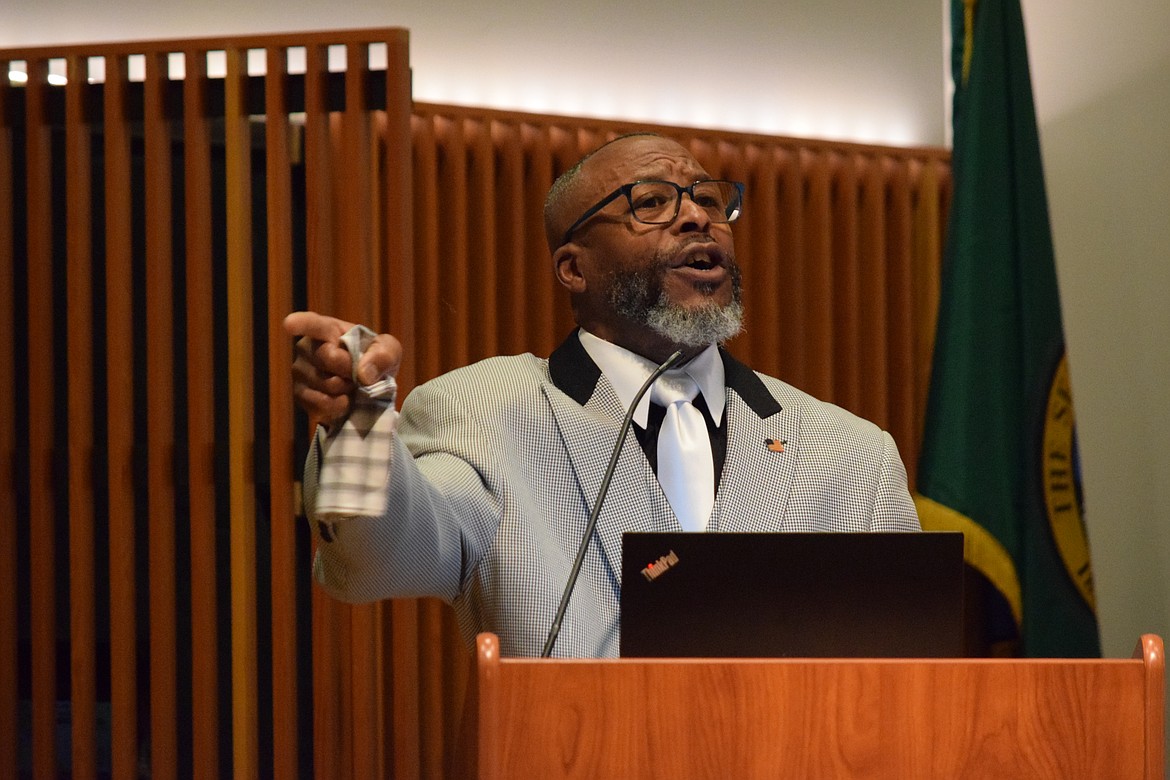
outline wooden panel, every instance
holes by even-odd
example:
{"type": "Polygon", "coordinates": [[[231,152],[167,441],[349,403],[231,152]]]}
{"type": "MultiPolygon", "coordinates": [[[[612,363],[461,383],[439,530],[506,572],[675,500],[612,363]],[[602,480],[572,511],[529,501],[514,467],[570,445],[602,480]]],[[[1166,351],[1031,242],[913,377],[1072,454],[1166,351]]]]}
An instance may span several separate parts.
{"type": "Polygon", "coordinates": [[[291,376],[291,351],[280,322],[293,308],[293,242],[289,110],[287,98],[287,50],[275,47],[268,50],[265,83],[265,124],[267,232],[267,320],[269,411],[269,434],[268,451],[271,525],[272,663],[273,773],[278,778],[298,777],[297,659],[297,568],[306,564],[297,558],[293,498],[293,419],[291,376]]]}
{"type": "Polygon", "coordinates": [[[367,46],[350,43],[346,48],[345,107],[338,117],[340,124],[340,137],[334,147],[334,158],[337,164],[331,169],[335,178],[333,190],[336,194],[336,237],[337,250],[332,269],[337,292],[336,315],[353,322],[371,323],[376,279],[373,272],[373,228],[371,211],[372,177],[370,147],[370,124],[365,89],[368,66],[367,46]]]}
{"type": "Polygon", "coordinates": [[[76,778],[97,776],[96,692],[96,608],[94,480],[94,381],[92,207],[92,142],[83,99],[88,69],[86,59],[75,55],[67,60],[66,115],[65,119],[66,153],[67,348],[69,355],[68,399],[69,499],[69,553],[72,747],[71,768],[76,778]]]}
{"type": "Polygon", "coordinates": [[[168,82],[167,55],[156,51],[147,56],[144,89],[146,305],[147,459],[149,530],[148,534],[150,655],[151,770],[159,777],[177,777],[177,638],[176,615],[174,445],[174,314],[173,297],[171,134],[165,111],[165,90],[168,82]]]}
{"type": "Polygon", "coordinates": [[[913,216],[911,285],[914,292],[911,306],[913,339],[911,384],[914,394],[914,413],[913,428],[908,438],[899,439],[911,486],[916,485],[917,453],[925,429],[925,415],[931,370],[939,299],[943,231],[941,227],[948,207],[949,167],[939,160],[920,161],[921,169],[913,216]]]}
{"type": "Polygon", "coordinates": [[[1165,652],[1163,640],[1157,635],[1148,634],[1141,637],[1133,654],[1133,658],[1141,660],[1145,668],[1144,689],[1145,713],[1145,728],[1144,737],[1146,748],[1144,752],[1146,778],[1156,778],[1162,775],[1165,769],[1165,728],[1166,724],[1165,715],[1166,690],[1165,679],[1165,652]]]}
{"type": "Polygon", "coordinates": [[[1141,660],[962,660],[928,661],[894,660],[566,661],[500,660],[490,647],[490,635],[481,635],[479,668],[481,777],[585,777],[665,775],[675,777],[850,777],[1145,778],[1151,746],[1146,731],[1147,685],[1161,689],[1164,679],[1141,660]]]}
{"type": "Polygon", "coordinates": [[[498,211],[513,208],[511,203],[496,199],[494,191],[497,179],[496,154],[491,135],[492,120],[479,120],[463,122],[466,135],[467,194],[473,208],[469,208],[467,229],[469,240],[467,244],[468,285],[471,292],[465,302],[467,314],[471,324],[468,334],[468,349],[471,355],[500,355],[497,337],[498,319],[510,316],[510,306],[497,298],[498,259],[500,251],[496,229],[498,211]]]}
{"type": "MultiPolygon", "coordinates": [[[[410,391],[416,377],[418,348],[414,326],[417,309],[431,308],[416,295],[414,259],[414,171],[411,141],[409,38],[404,30],[397,35],[387,37],[386,115],[382,157],[385,219],[381,264],[384,273],[386,302],[382,307],[389,330],[400,338],[404,351],[403,365],[397,377],[400,394],[410,391]]],[[[382,611],[382,665],[386,672],[383,683],[383,745],[390,746],[390,755],[382,757],[384,774],[398,778],[421,777],[421,754],[426,725],[420,724],[419,645],[419,601],[398,600],[382,611]]]]}
{"type": "Polygon", "coordinates": [[[330,162],[332,144],[329,125],[328,90],[328,48],[322,45],[309,45],[306,49],[304,143],[305,171],[307,288],[310,308],[322,311],[338,311],[333,289],[335,283],[333,259],[333,210],[334,188],[330,162]]]}
{"type": "Polygon", "coordinates": [[[256,640],[256,545],[253,406],[253,310],[251,131],[246,101],[247,51],[238,46],[226,49],[227,70],[224,83],[225,163],[226,168],[227,248],[228,439],[231,564],[233,767],[237,777],[255,777],[258,773],[257,649],[256,640]]]}
{"type": "MultiPolygon", "coordinates": [[[[0,239],[0,420],[15,421],[17,417],[16,386],[17,332],[14,214],[7,204],[14,204],[14,139],[9,117],[16,115],[12,108],[15,90],[5,76],[9,69],[8,59],[0,56],[0,205],[0,239]]],[[[17,522],[1,522],[0,527],[0,755],[15,756],[18,750],[18,595],[17,556],[24,551],[18,548],[17,522]]],[[[17,469],[16,432],[13,425],[0,424],[0,516],[17,518],[17,469]]],[[[0,761],[0,779],[14,780],[18,771],[14,760],[0,761]]]]}
{"type": "Polygon", "coordinates": [[[217,548],[215,449],[217,422],[214,383],[216,373],[212,211],[211,142],[208,114],[207,52],[192,49],[185,54],[185,77],[183,85],[183,130],[185,249],[186,402],[187,466],[190,561],[191,719],[193,775],[210,780],[219,776],[219,729],[232,719],[219,711],[218,621],[217,610],[220,602],[216,579],[221,554],[217,548]]]}
{"type": "Polygon", "coordinates": [[[443,366],[438,340],[442,327],[441,311],[437,303],[440,298],[441,261],[440,256],[441,209],[440,204],[448,196],[440,194],[438,150],[433,123],[427,118],[418,118],[414,124],[414,144],[413,161],[415,202],[414,221],[415,248],[413,255],[413,272],[416,299],[424,304],[415,308],[417,315],[414,327],[416,337],[414,346],[406,345],[411,351],[418,381],[432,378],[442,371],[443,366]]]}
{"type": "Polygon", "coordinates": [[[469,313],[470,282],[469,263],[468,207],[479,208],[481,204],[471,202],[467,169],[466,140],[461,119],[440,117],[436,122],[436,140],[439,146],[437,180],[442,223],[438,238],[439,266],[435,275],[436,285],[434,301],[437,309],[439,347],[443,369],[464,365],[483,356],[471,353],[469,339],[471,320],[469,313]]]}
{"type": "MultiPolygon", "coordinates": [[[[719,166],[706,165],[711,175],[745,182],[751,194],[751,207],[734,227],[736,238],[736,255],[750,284],[745,285],[744,303],[747,310],[756,312],[755,327],[738,341],[743,345],[742,359],[755,363],[758,355],[774,349],[780,362],[799,365],[802,340],[799,328],[801,297],[793,295],[778,301],[776,293],[781,276],[794,277],[801,265],[789,256],[790,246],[782,226],[775,224],[770,215],[783,213],[791,220],[799,219],[800,212],[794,209],[781,212],[778,207],[782,192],[776,158],[765,148],[751,144],[740,154],[726,148],[721,156],[713,148],[709,154],[719,166]],[[782,333],[784,338],[773,338],[776,333],[782,333]]],[[[800,289],[789,284],[788,289],[800,289]]]]}
{"type": "MultiPolygon", "coordinates": [[[[340,139],[335,145],[334,190],[338,198],[337,240],[338,254],[334,260],[333,271],[337,295],[336,314],[352,322],[373,322],[376,283],[381,274],[375,273],[373,260],[374,230],[371,205],[373,173],[371,166],[370,141],[371,119],[369,115],[365,89],[368,72],[368,46],[352,41],[346,46],[345,107],[340,116],[340,139]]],[[[378,604],[350,607],[351,649],[348,661],[350,706],[346,728],[352,751],[353,777],[374,777],[382,774],[379,694],[380,656],[379,649],[378,604]]]]}
{"type": "MultiPolygon", "coordinates": [[[[409,356],[415,342],[414,319],[416,303],[412,257],[414,246],[413,206],[414,200],[412,154],[402,152],[411,149],[411,125],[409,39],[406,31],[398,31],[399,35],[387,36],[387,66],[382,164],[384,172],[382,188],[386,198],[384,223],[383,254],[386,271],[385,295],[386,303],[382,306],[390,332],[397,334],[409,356]]],[[[407,360],[397,378],[401,394],[413,387],[414,360],[407,360]]]]}
{"type": "MultiPolygon", "coordinates": [[[[271,766],[284,777],[305,771],[297,728],[313,699],[297,693],[309,655],[299,656],[298,608],[308,576],[291,519],[294,469],[288,343],[276,325],[293,303],[297,254],[292,174],[303,162],[289,154],[287,74],[275,68],[267,100],[284,122],[268,122],[267,155],[268,301],[252,291],[252,114],[258,110],[244,63],[248,47],[271,47],[274,66],[289,46],[347,45],[350,54],[339,145],[329,125],[337,78],[318,59],[319,149],[310,166],[315,182],[333,179],[332,157],[348,161],[339,186],[318,187],[313,215],[326,229],[307,231],[320,247],[341,246],[358,264],[349,284],[367,313],[413,317],[413,289],[409,283],[410,207],[408,37],[403,30],[368,31],[32,49],[2,55],[27,61],[33,81],[16,92],[6,78],[0,86],[0,193],[2,200],[0,255],[5,295],[20,290],[25,300],[4,299],[0,312],[19,348],[8,347],[0,379],[15,390],[17,362],[29,357],[20,393],[4,393],[8,419],[29,418],[29,445],[17,464],[14,429],[3,429],[3,502],[29,496],[29,522],[4,525],[5,574],[0,725],[1,776],[15,771],[26,739],[40,775],[55,772],[58,700],[71,700],[71,763],[78,776],[130,776],[146,765],[153,775],[215,777],[223,767],[221,749],[231,748],[233,771],[246,775],[262,765],[256,752],[271,739],[271,766]],[[261,524],[254,491],[255,415],[265,412],[269,520],[261,524]],[[262,308],[268,315],[268,399],[253,399],[257,355],[250,320],[262,308]],[[110,767],[105,767],[97,707],[106,679],[95,662],[109,655],[110,767]],[[369,90],[381,77],[367,67],[370,41],[384,41],[390,63],[383,96],[369,90]],[[32,718],[19,723],[21,643],[31,668],[32,718]],[[101,193],[93,193],[90,111],[100,112],[101,193]],[[48,83],[48,59],[66,56],[70,85],[62,90],[48,83]],[[172,152],[183,158],[182,212],[173,212],[172,152]],[[229,79],[207,79],[208,49],[226,54],[229,79]],[[55,322],[71,352],[68,376],[57,369],[55,322]],[[181,52],[186,71],[181,88],[168,78],[170,52],[181,52]],[[58,684],[57,648],[70,648],[68,691],[58,684]],[[408,268],[390,306],[386,282],[394,265],[408,268]],[[257,648],[256,620],[271,616],[270,647],[257,648]],[[220,537],[218,498],[225,494],[231,537],[220,537]],[[65,127],[63,164],[54,165],[53,132],[65,127]],[[21,204],[14,205],[13,158],[21,154],[21,204]],[[346,192],[344,225],[335,218],[334,192],[346,192]],[[129,80],[130,62],[145,61],[145,80],[129,80]],[[90,57],[98,62],[98,86],[85,77],[90,57]],[[13,117],[30,143],[14,147],[13,117]],[[183,219],[183,242],[173,241],[176,213],[183,219]],[[257,690],[259,679],[272,680],[271,699],[257,690]],[[260,588],[256,577],[270,565],[271,582],[260,588]],[[67,547],[70,575],[57,570],[67,547]],[[23,551],[16,529],[31,527],[23,551]],[[256,540],[257,528],[272,529],[271,539],[256,540]],[[223,86],[224,106],[208,105],[223,86]],[[54,213],[57,199],[66,201],[67,214],[54,213]],[[230,554],[230,579],[218,574],[230,554]],[[179,433],[187,446],[176,464],[179,433]],[[177,279],[185,297],[174,307],[177,279]],[[95,540],[108,546],[98,561],[95,540]],[[380,135],[369,132],[378,113],[380,135]],[[389,95],[391,111],[376,106],[389,95]]],[[[345,614],[346,641],[326,632],[317,645],[347,676],[344,757],[327,750],[317,765],[366,774],[382,774],[388,756],[378,735],[392,732],[417,755],[417,644],[397,675],[399,695],[385,681],[381,608],[369,608],[353,623],[349,610],[330,605],[325,610],[345,614]],[[393,697],[397,728],[385,726],[393,697]]],[[[316,251],[318,278],[333,280],[345,260],[316,251]]],[[[418,618],[397,610],[406,622],[402,637],[418,618]]]]}
{"type": "Polygon", "coordinates": [[[514,354],[523,350],[523,324],[529,321],[530,293],[526,283],[526,270],[529,263],[524,240],[526,224],[532,220],[525,220],[524,211],[511,205],[525,202],[524,180],[526,157],[523,149],[522,130],[518,125],[492,121],[491,127],[493,147],[498,150],[494,199],[499,206],[494,209],[497,259],[496,295],[495,306],[508,314],[497,319],[497,336],[500,354],[514,354]]]}
{"type": "Polygon", "coordinates": [[[863,291],[860,286],[858,253],[861,242],[858,211],[859,172],[855,168],[855,155],[847,153],[833,153],[833,196],[831,233],[833,237],[831,265],[833,274],[831,291],[832,300],[824,302],[832,307],[834,323],[834,340],[831,352],[834,368],[834,384],[828,396],[847,408],[855,408],[861,399],[861,378],[858,363],[860,358],[861,302],[863,291]]]}
{"type": "Polygon", "coordinates": [[[567,296],[557,285],[549,284],[551,260],[547,262],[533,261],[532,257],[543,258],[547,251],[543,223],[523,215],[543,214],[543,200],[552,181],[564,169],[555,156],[551,129],[546,123],[522,122],[521,127],[521,139],[528,157],[525,168],[524,199],[516,204],[522,211],[525,227],[523,246],[525,257],[524,288],[528,297],[528,317],[522,325],[524,336],[523,343],[516,351],[524,351],[530,348],[526,345],[535,343],[534,354],[549,354],[559,342],[563,328],[558,326],[558,320],[565,316],[567,296]]]}
{"type": "Polygon", "coordinates": [[[883,383],[888,397],[882,418],[874,420],[893,432],[899,442],[916,440],[915,414],[914,357],[915,339],[913,314],[915,291],[912,284],[914,271],[913,243],[914,233],[912,214],[914,193],[918,183],[914,177],[915,161],[900,161],[890,158],[883,161],[886,172],[886,198],[882,211],[885,227],[886,240],[882,261],[886,269],[886,297],[885,326],[880,333],[885,342],[886,376],[904,378],[909,381],[883,383]]]}
{"type": "Polygon", "coordinates": [[[831,398],[835,380],[834,362],[823,357],[834,354],[834,336],[837,330],[832,307],[834,284],[833,264],[832,157],[823,150],[802,149],[799,153],[802,178],[800,191],[803,195],[805,218],[800,235],[794,237],[802,248],[800,258],[806,266],[805,284],[798,289],[806,302],[805,329],[809,359],[803,363],[804,380],[791,380],[818,397],[831,398]]]}
{"type": "Polygon", "coordinates": [[[57,641],[56,618],[57,583],[66,573],[57,571],[55,563],[56,538],[54,489],[54,364],[52,188],[40,184],[52,181],[51,129],[47,115],[48,61],[40,59],[27,62],[26,107],[27,308],[29,321],[22,330],[27,340],[28,448],[30,491],[28,530],[30,540],[36,540],[29,552],[29,582],[31,658],[32,736],[32,765],[34,774],[49,778],[56,770],[54,747],[57,697],[56,680],[57,641]]]}
{"type": "MultiPolygon", "coordinates": [[[[306,49],[304,140],[305,172],[305,212],[307,301],[310,309],[325,312],[337,312],[334,293],[333,234],[333,177],[329,173],[331,144],[327,95],[328,63],[327,48],[323,45],[308,45],[306,49]]],[[[342,608],[317,590],[311,596],[313,628],[313,648],[314,754],[320,758],[314,768],[318,779],[350,777],[349,751],[345,748],[346,731],[343,719],[342,655],[339,638],[346,627],[342,608]]]]}
{"type": "Polygon", "coordinates": [[[864,417],[885,428],[887,424],[888,389],[886,383],[875,379],[887,376],[887,262],[892,259],[886,256],[885,210],[886,180],[881,160],[859,155],[854,159],[859,178],[858,205],[859,244],[856,269],[859,311],[859,330],[857,334],[857,393],[851,407],[864,417]]]}
{"type": "Polygon", "coordinates": [[[133,315],[131,165],[129,117],[127,113],[128,61],[126,56],[105,57],[105,80],[103,92],[105,246],[107,420],[118,422],[107,425],[106,457],[108,474],[109,574],[111,689],[112,770],[115,777],[131,776],[138,767],[138,664],[136,555],[134,427],[126,417],[135,400],[134,372],[131,357],[134,340],[133,315]]]}

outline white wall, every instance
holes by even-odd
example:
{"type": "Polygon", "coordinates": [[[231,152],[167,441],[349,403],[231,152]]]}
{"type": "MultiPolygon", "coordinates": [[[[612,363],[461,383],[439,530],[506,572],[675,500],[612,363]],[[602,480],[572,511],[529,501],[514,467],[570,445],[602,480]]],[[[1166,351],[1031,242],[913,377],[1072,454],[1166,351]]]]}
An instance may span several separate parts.
{"type": "MultiPolygon", "coordinates": [[[[608,0],[562,6],[526,0],[514,3],[455,3],[277,0],[183,2],[142,0],[0,1],[0,46],[372,26],[410,27],[416,96],[419,100],[487,105],[552,113],[584,114],[890,143],[943,144],[945,135],[943,0],[784,0],[754,0],[722,5],[654,0],[631,4],[608,0]]],[[[1077,409],[1089,529],[1105,653],[1127,657],[1139,633],[1153,631],[1170,638],[1170,400],[1170,187],[1170,3],[1141,0],[1024,0],[1077,409]]]]}
{"type": "Polygon", "coordinates": [[[1125,0],[1103,3],[1092,0],[1023,0],[1065,318],[1084,477],[1086,510],[1105,654],[1128,657],[1139,634],[1152,631],[1170,638],[1170,365],[1170,34],[1170,3],[1125,0]]]}
{"type": "MultiPolygon", "coordinates": [[[[1024,5],[1069,352],[1084,476],[1086,515],[1094,567],[1103,650],[1107,656],[1129,656],[1137,636],[1150,631],[1170,639],[1170,345],[1170,119],[1170,3],[1118,0],[1113,2],[1024,0],[1024,5]]],[[[1170,732],[1170,698],[1165,715],[1170,732]]]]}
{"type": "Polygon", "coordinates": [[[244,3],[227,0],[0,0],[0,47],[52,43],[185,37],[355,27],[400,26],[410,29],[414,93],[417,100],[755,131],[902,144],[943,144],[945,122],[940,112],[942,53],[937,43],[942,21],[938,0],[901,0],[894,5],[853,0],[745,0],[727,5],[681,0],[594,0],[582,3],[399,0],[394,3],[375,0],[254,0],[244,3]]]}

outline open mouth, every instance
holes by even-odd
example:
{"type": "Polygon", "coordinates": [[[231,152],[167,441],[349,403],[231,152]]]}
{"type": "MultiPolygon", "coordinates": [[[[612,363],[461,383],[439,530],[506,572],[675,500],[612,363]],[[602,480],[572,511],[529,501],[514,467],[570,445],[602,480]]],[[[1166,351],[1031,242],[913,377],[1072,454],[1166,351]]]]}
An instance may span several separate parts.
{"type": "Polygon", "coordinates": [[[695,248],[683,253],[674,264],[674,269],[690,269],[696,271],[709,271],[722,268],[724,263],[722,253],[712,248],[695,248]]]}
{"type": "Polygon", "coordinates": [[[683,266],[684,267],[692,268],[698,270],[708,270],[719,267],[720,263],[705,253],[688,256],[683,266]]]}

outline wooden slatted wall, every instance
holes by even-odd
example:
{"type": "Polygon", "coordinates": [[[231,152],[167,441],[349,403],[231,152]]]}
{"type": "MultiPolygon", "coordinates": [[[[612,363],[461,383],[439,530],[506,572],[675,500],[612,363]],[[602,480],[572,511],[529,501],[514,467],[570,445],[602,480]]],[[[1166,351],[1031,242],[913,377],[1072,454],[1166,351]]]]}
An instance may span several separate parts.
{"type": "MultiPolygon", "coordinates": [[[[371,31],[0,52],[0,69],[21,60],[30,77],[21,87],[0,81],[0,416],[0,543],[0,780],[26,769],[43,778],[68,767],[74,776],[196,776],[443,777],[450,773],[469,661],[447,608],[430,599],[351,607],[335,604],[309,583],[310,542],[304,521],[295,520],[295,480],[308,429],[291,407],[284,313],[305,305],[392,331],[406,344],[402,388],[484,356],[523,351],[547,354],[573,326],[566,299],[553,278],[539,214],[552,179],[585,152],[633,125],[410,103],[405,31],[371,31]],[[369,67],[370,44],[387,51],[386,71],[369,67]],[[50,73],[64,70],[68,84],[50,84],[50,73]]],[[[869,417],[892,431],[913,473],[927,383],[942,229],[948,204],[949,162],[946,153],[663,127],[655,128],[687,144],[712,175],[747,181],[746,214],[734,230],[746,283],[747,329],[730,347],[750,364],[869,417]]]]}
{"type": "Polygon", "coordinates": [[[383,774],[378,608],[352,610],[309,595],[309,536],[296,515],[294,483],[308,428],[291,409],[290,343],[279,326],[284,314],[306,303],[364,319],[392,322],[410,317],[411,296],[364,283],[386,278],[387,259],[407,256],[411,245],[408,38],[404,30],[387,30],[87,46],[0,52],[0,69],[22,64],[27,83],[0,78],[0,319],[3,326],[0,524],[0,777],[31,776],[290,777],[312,774],[371,777],[383,774]],[[350,281],[306,287],[306,278],[350,281]],[[375,685],[355,698],[349,684],[375,685]]]}

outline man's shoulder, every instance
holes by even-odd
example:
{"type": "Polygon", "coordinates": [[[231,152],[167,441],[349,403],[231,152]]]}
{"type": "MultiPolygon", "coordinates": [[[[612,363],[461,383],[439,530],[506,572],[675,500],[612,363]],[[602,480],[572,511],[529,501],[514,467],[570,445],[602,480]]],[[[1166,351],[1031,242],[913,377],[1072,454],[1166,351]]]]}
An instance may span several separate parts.
{"type": "Polygon", "coordinates": [[[756,375],[784,410],[799,414],[802,428],[816,427],[830,430],[835,429],[855,435],[873,436],[881,433],[881,428],[874,423],[834,403],[823,400],[778,378],[756,371],[756,375]]]}
{"type": "Polygon", "coordinates": [[[419,385],[415,391],[449,393],[491,393],[498,388],[515,390],[525,385],[539,385],[549,380],[548,360],[529,353],[490,357],[446,372],[419,385]]]}

